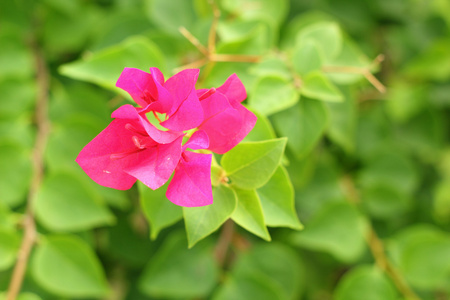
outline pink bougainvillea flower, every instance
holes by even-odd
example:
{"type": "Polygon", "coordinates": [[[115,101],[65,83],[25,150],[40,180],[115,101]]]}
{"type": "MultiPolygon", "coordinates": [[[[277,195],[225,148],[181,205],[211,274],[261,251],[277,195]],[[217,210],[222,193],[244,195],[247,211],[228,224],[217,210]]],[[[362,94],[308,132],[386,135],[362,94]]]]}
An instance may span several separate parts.
{"type": "Polygon", "coordinates": [[[181,147],[183,134],[179,132],[164,132],[157,129],[137,112],[132,105],[124,105],[111,114],[114,119],[102,132],[83,148],[75,160],[92,180],[104,186],[122,190],[129,189],[134,183],[138,179],[151,188],[156,189],[163,185],[170,177],[180,159],[182,151],[181,147]],[[157,142],[156,137],[166,143],[157,142]]]}
{"type": "Polygon", "coordinates": [[[149,73],[133,68],[125,68],[116,83],[116,86],[128,92],[135,102],[142,107],[141,112],[145,113],[150,111],[162,114],[166,114],[166,119],[160,123],[165,128],[176,131],[185,131],[197,127],[204,120],[203,111],[195,89],[195,85],[198,77],[199,69],[186,69],[174,75],[166,81],[163,75],[158,68],[151,68],[149,73]]]}
{"type": "Polygon", "coordinates": [[[250,131],[255,126],[256,116],[240,103],[246,98],[245,87],[235,74],[229,77],[221,87],[204,90],[196,90],[195,86],[199,73],[198,69],[186,69],[166,80],[158,68],[151,68],[149,73],[134,68],[125,68],[115,85],[129,93],[139,107],[135,107],[129,104],[120,107],[111,114],[113,121],[96,137],[82,149],[76,160],[83,170],[96,182],[101,185],[122,190],[130,188],[137,179],[152,189],[157,189],[167,182],[173,174],[166,193],[167,198],[177,205],[189,207],[209,205],[213,203],[211,180],[211,172],[212,152],[223,154],[238,144],[250,131]],[[168,130],[161,130],[147,119],[147,113],[153,113],[159,124],[168,130]],[[184,132],[193,129],[194,133],[183,146],[184,132]],[[202,153],[201,149],[206,149],[206,153],[202,153]],[[164,115],[164,120],[159,119],[164,115]]]}
{"type": "Polygon", "coordinates": [[[196,131],[185,145],[183,145],[181,157],[176,167],[174,175],[168,186],[166,195],[169,200],[175,204],[186,207],[206,206],[213,203],[211,180],[211,170],[212,154],[205,154],[188,151],[188,148],[193,150],[206,149],[209,144],[208,135],[203,131],[196,131]]]}
{"type": "Polygon", "coordinates": [[[238,144],[253,128],[257,120],[256,116],[240,103],[247,97],[245,88],[236,74],[232,74],[225,82],[222,86],[208,90],[199,90],[197,91],[204,113],[204,119],[198,128],[205,131],[209,138],[209,150],[217,153],[222,154],[228,151],[238,144]]]}

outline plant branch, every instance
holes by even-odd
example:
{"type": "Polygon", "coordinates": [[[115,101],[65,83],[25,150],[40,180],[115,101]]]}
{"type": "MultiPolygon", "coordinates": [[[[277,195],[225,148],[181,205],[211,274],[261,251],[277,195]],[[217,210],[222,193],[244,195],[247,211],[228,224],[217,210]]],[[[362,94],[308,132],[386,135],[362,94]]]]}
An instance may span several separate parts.
{"type": "Polygon", "coordinates": [[[223,267],[225,264],[228,251],[234,235],[234,222],[230,219],[228,219],[223,226],[220,236],[215,248],[215,254],[216,262],[217,260],[219,266],[223,267]]]}
{"type": "MultiPolygon", "coordinates": [[[[415,293],[409,286],[406,281],[401,274],[393,265],[389,260],[386,254],[384,246],[382,240],[378,236],[373,228],[369,222],[369,230],[367,240],[368,245],[378,267],[386,273],[391,279],[398,290],[404,297],[404,299],[411,300],[418,300],[420,299],[415,293]]],[[[353,181],[350,177],[346,176],[341,182],[342,186],[347,197],[350,202],[355,205],[361,203],[360,197],[353,181]]]]}
{"type": "Polygon", "coordinates": [[[191,33],[184,27],[180,26],[179,29],[180,33],[190,42],[204,55],[207,57],[209,56],[209,52],[207,48],[201,44],[201,42],[191,33]]]}
{"type": "Polygon", "coordinates": [[[209,0],[213,13],[213,18],[208,38],[208,49],[209,53],[215,53],[216,42],[216,38],[217,26],[219,21],[220,15],[220,11],[216,4],[214,0],[209,0]]]}
{"type": "Polygon", "coordinates": [[[324,72],[335,73],[346,73],[363,75],[380,93],[386,93],[386,88],[370,71],[370,67],[371,68],[381,63],[384,59],[384,55],[380,54],[373,60],[369,68],[367,67],[363,67],[341,66],[323,66],[322,69],[324,72]]]}
{"type": "Polygon", "coordinates": [[[214,62],[240,62],[255,63],[260,61],[261,57],[256,55],[247,55],[227,54],[215,54],[215,53],[210,55],[210,60],[214,62]]]}
{"type": "Polygon", "coordinates": [[[13,271],[7,294],[7,300],[15,300],[20,291],[25,274],[30,253],[36,240],[37,234],[33,210],[33,202],[43,177],[44,171],[43,155],[47,141],[50,125],[47,117],[49,78],[45,60],[41,53],[39,48],[35,42],[32,42],[31,49],[32,47],[36,68],[36,78],[38,87],[35,113],[35,117],[37,129],[37,134],[35,144],[32,153],[32,162],[33,172],[30,187],[27,198],[26,208],[23,225],[24,229],[24,234],[13,271]]]}
{"type": "Polygon", "coordinates": [[[184,65],[181,67],[175,68],[174,70],[176,73],[185,69],[192,68],[198,68],[208,63],[208,59],[207,58],[204,58],[197,60],[191,63],[184,65]]]}
{"type": "Polygon", "coordinates": [[[216,62],[241,62],[254,63],[260,61],[261,57],[256,55],[223,54],[216,54],[216,42],[217,28],[221,12],[214,0],[209,0],[213,13],[213,20],[209,31],[208,40],[208,46],[206,47],[190,32],[184,27],[179,27],[179,30],[182,35],[202,53],[204,57],[193,62],[174,69],[177,71],[188,68],[197,68],[205,65],[209,74],[209,72],[216,62]]]}

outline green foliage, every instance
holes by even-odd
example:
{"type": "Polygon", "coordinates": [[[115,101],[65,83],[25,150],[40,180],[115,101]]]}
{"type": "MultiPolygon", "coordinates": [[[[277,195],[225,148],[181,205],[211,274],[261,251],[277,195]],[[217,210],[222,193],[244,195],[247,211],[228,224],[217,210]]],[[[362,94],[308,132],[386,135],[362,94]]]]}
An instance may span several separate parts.
{"type": "Polygon", "coordinates": [[[74,236],[66,235],[54,235],[46,237],[38,247],[33,259],[32,270],[35,280],[48,290],[60,296],[81,298],[82,297],[101,297],[106,295],[109,290],[103,270],[98,259],[88,244],[79,238],[74,236]]]}
{"type": "Polygon", "coordinates": [[[214,202],[212,205],[200,207],[183,207],[183,214],[185,222],[187,236],[189,243],[189,247],[191,247],[199,241],[218,229],[233,213],[235,211],[237,204],[237,197],[235,192],[231,189],[222,185],[213,188],[213,196],[214,202]]]}
{"type": "Polygon", "coordinates": [[[85,185],[76,177],[67,173],[60,172],[47,177],[37,194],[35,202],[36,217],[40,223],[50,230],[58,232],[61,231],[79,231],[89,229],[101,225],[113,223],[114,218],[109,211],[96,191],[85,185]]]}
{"type": "Polygon", "coordinates": [[[143,212],[150,225],[150,237],[155,240],[160,231],[164,228],[173,224],[181,219],[183,215],[183,212],[181,207],[175,205],[167,200],[165,196],[165,192],[168,184],[155,191],[149,189],[141,183],[137,183],[140,191],[140,201],[143,212]]]}
{"type": "Polygon", "coordinates": [[[255,190],[246,190],[235,188],[235,190],[237,197],[237,204],[236,208],[231,217],[238,224],[247,230],[257,235],[266,240],[270,241],[271,239],[265,223],[261,202],[257,193],[255,190]]]}
{"type": "Polygon", "coordinates": [[[258,297],[258,299],[297,299],[302,290],[303,266],[301,262],[293,250],[283,245],[275,243],[267,244],[258,243],[253,249],[242,255],[226,279],[225,283],[214,295],[213,299],[247,299],[253,297],[258,297]]]}
{"type": "Polygon", "coordinates": [[[405,289],[425,300],[450,299],[450,147],[449,143],[450,83],[450,5],[447,0],[385,1],[214,0],[219,15],[214,53],[206,57],[178,29],[184,27],[207,48],[215,9],[208,0],[161,0],[37,1],[17,0],[0,2],[0,297],[5,299],[21,247],[32,214],[36,227],[36,236],[18,300],[107,299],[141,300],[150,299],[297,299],[374,300],[415,299],[405,289]],[[244,82],[248,96],[243,104],[258,117],[256,125],[244,141],[223,155],[214,155],[212,173],[214,203],[210,206],[181,208],[166,199],[167,184],[154,191],[139,182],[127,192],[102,187],[89,179],[74,161],[79,151],[111,121],[110,113],[120,105],[130,102],[130,96],[114,85],[124,66],[148,71],[150,67],[159,67],[167,78],[183,67],[202,59],[211,60],[201,70],[197,88],[219,87],[234,72],[244,82]],[[49,135],[40,141],[38,127],[44,123],[49,135]],[[371,73],[386,86],[386,93],[380,93],[371,73]],[[46,123],[36,116],[40,108],[48,113],[46,123]],[[48,93],[48,107],[36,101],[48,93]],[[36,164],[42,164],[42,173],[36,174],[36,164]],[[35,156],[39,146],[43,155],[35,156]]]}
{"type": "Polygon", "coordinates": [[[96,83],[105,87],[126,95],[122,90],[115,88],[114,84],[122,71],[125,67],[147,69],[152,66],[164,69],[163,57],[159,49],[149,40],[142,37],[134,37],[128,39],[116,46],[109,48],[86,57],[84,60],[67,64],[61,67],[61,73],[70,77],[96,83]]]}
{"type": "Polygon", "coordinates": [[[345,275],[345,276],[341,281],[335,291],[335,299],[340,300],[353,300],[360,299],[361,295],[366,295],[366,298],[372,300],[394,300],[399,298],[392,284],[378,268],[371,266],[367,266],[361,265],[345,275]]]}
{"type": "Polygon", "coordinates": [[[288,141],[287,145],[296,156],[303,157],[309,153],[319,141],[325,130],[328,122],[328,115],[324,104],[318,101],[312,100],[304,97],[295,107],[283,111],[273,116],[273,122],[276,129],[281,135],[288,137],[288,141]]]}
{"type": "Polygon", "coordinates": [[[144,293],[154,297],[167,297],[172,298],[187,297],[191,298],[198,297],[202,297],[209,294],[214,286],[218,275],[218,268],[213,258],[210,245],[203,244],[188,250],[184,233],[176,233],[166,240],[154,257],[146,267],[140,279],[140,288],[144,293]]]}
{"type": "Polygon", "coordinates": [[[276,139],[258,142],[250,142],[242,143],[223,155],[221,163],[227,175],[231,180],[233,185],[238,187],[247,189],[258,188],[267,183],[279,164],[286,144],[286,138],[282,138],[280,139],[276,139]]]}
{"type": "Polygon", "coordinates": [[[366,224],[363,218],[350,204],[343,202],[334,202],[326,205],[305,225],[306,227],[303,231],[292,235],[292,242],[297,245],[316,250],[326,251],[334,256],[338,259],[345,262],[349,262],[357,260],[361,255],[365,247],[366,224]]]}
{"type": "Polygon", "coordinates": [[[20,242],[20,239],[17,233],[11,230],[0,229],[0,270],[4,270],[9,268],[13,264],[16,257],[16,254],[18,250],[20,242]]]}
{"type": "Polygon", "coordinates": [[[253,96],[249,100],[249,104],[256,110],[265,115],[269,115],[281,111],[290,107],[297,103],[299,96],[294,87],[289,81],[283,78],[272,75],[273,76],[261,77],[256,84],[255,82],[254,88],[251,94],[253,96]],[[265,101],[260,101],[261,99],[265,99],[265,101]]]}

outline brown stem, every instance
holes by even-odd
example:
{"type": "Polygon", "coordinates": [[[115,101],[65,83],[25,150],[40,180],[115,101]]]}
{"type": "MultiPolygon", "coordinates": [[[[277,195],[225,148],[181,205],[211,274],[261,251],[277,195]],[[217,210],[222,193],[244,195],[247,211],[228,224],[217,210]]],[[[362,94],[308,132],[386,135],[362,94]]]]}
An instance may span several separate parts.
{"type": "Polygon", "coordinates": [[[215,252],[216,261],[217,261],[219,266],[223,267],[225,263],[230,244],[231,244],[233,238],[234,232],[234,222],[230,219],[228,219],[223,226],[219,239],[216,245],[215,252]]]}
{"type": "MultiPolygon", "coordinates": [[[[206,47],[190,32],[184,27],[179,27],[179,32],[203,54],[204,58],[175,69],[175,71],[179,71],[180,69],[189,68],[199,67],[206,65],[206,70],[210,71],[216,62],[240,62],[255,63],[260,61],[261,57],[254,55],[225,54],[219,54],[215,53],[216,49],[216,42],[217,26],[219,21],[220,15],[220,11],[216,4],[213,0],[209,0],[213,13],[213,19],[209,33],[208,40],[208,47],[206,47]]],[[[205,76],[202,77],[204,80],[205,76]]]]}
{"type": "Polygon", "coordinates": [[[209,0],[213,13],[213,19],[209,33],[208,40],[208,49],[209,53],[215,53],[216,42],[216,38],[217,26],[219,21],[220,15],[220,11],[217,6],[217,5],[214,0],[209,0]]]}
{"type": "Polygon", "coordinates": [[[193,62],[182,66],[174,69],[174,72],[177,73],[185,69],[192,68],[198,68],[204,65],[208,62],[208,60],[207,58],[204,58],[197,60],[193,62]]]}
{"type": "Polygon", "coordinates": [[[211,61],[218,62],[242,62],[255,63],[260,61],[262,57],[255,55],[246,55],[226,54],[218,54],[214,53],[210,55],[210,56],[211,61]]]}
{"type": "Polygon", "coordinates": [[[184,27],[179,27],[179,30],[182,35],[198,49],[201,53],[207,57],[209,56],[209,52],[207,48],[201,44],[201,42],[192,34],[184,27]]]}
{"type": "Polygon", "coordinates": [[[346,73],[363,75],[379,92],[383,93],[387,92],[385,86],[368,70],[370,69],[360,67],[344,66],[326,66],[322,67],[323,72],[336,73],[346,73]]]}
{"type": "MultiPolygon", "coordinates": [[[[390,277],[400,293],[404,296],[404,299],[411,300],[418,300],[420,299],[415,293],[409,286],[406,281],[401,274],[393,265],[389,260],[385,252],[385,249],[382,240],[378,236],[373,228],[369,222],[369,230],[367,240],[368,245],[378,267],[386,273],[390,277]]],[[[348,199],[352,204],[356,205],[361,202],[358,192],[354,184],[353,180],[349,177],[345,177],[342,181],[342,186],[346,194],[348,199]]]]}
{"type": "Polygon", "coordinates": [[[37,126],[37,134],[35,143],[32,154],[32,160],[33,172],[30,187],[27,198],[27,204],[24,219],[24,233],[21,245],[18,254],[7,293],[7,300],[15,300],[20,291],[24,277],[30,253],[36,240],[37,235],[33,211],[33,201],[36,195],[38,189],[42,181],[44,170],[43,155],[49,132],[49,122],[47,116],[49,77],[45,61],[36,43],[32,43],[32,48],[36,66],[37,83],[38,87],[35,117],[37,126]]]}

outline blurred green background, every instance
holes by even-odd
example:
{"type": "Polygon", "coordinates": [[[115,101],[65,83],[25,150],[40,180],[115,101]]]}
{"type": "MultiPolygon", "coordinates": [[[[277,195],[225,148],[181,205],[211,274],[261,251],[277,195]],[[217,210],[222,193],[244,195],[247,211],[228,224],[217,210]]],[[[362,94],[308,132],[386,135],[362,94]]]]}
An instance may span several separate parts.
{"type": "Polygon", "coordinates": [[[218,86],[232,73],[237,73],[246,86],[249,96],[246,104],[259,115],[259,121],[248,141],[288,136],[287,148],[283,161],[293,185],[284,179],[276,188],[269,185],[259,193],[276,200],[295,201],[295,209],[305,229],[301,230],[287,207],[279,224],[266,219],[272,241],[267,242],[230,222],[188,250],[182,209],[165,203],[164,190],[153,192],[141,185],[122,192],[95,185],[74,162],[78,152],[110,122],[110,112],[130,100],[113,85],[124,67],[135,67],[147,71],[149,67],[159,67],[168,78],[176,69],[205,57],[178,30],[182,25],[206,47],[214,13],[208,0],[2,0],[0,10],[0,291],[7,291],[23,234],[22,228],[33,174],[32,155],[38,130],[37,98],[48,100],[47,120],[50,125],[43,155],[34,159],[43,162],[44,174],[36,192],[32,194],[38,237],[29,261],[19,300],[85,299],[297,299],[328,300],[450,299],[450,0],[215,0],[221,13],[217,31],[217,54],[256,55],[259,62],[210,62],[202,68],[198,88],[218,86]],[[372,72],[385,87],[369,83],[372,72]]]}

